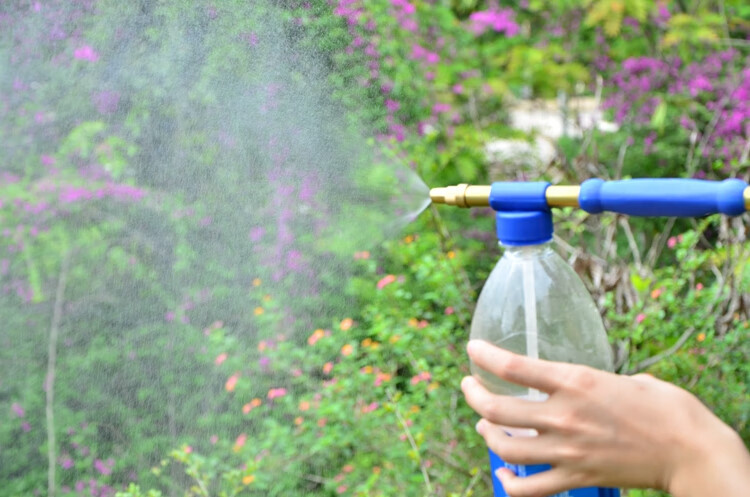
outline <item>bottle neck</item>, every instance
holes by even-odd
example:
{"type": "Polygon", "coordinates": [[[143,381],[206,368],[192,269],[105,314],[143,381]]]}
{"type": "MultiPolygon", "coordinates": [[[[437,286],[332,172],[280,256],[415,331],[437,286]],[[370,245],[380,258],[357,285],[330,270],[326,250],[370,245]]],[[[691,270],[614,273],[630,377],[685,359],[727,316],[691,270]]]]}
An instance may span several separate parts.
{"type": "Polygon", "coordinates": [[[552,241],[541,243],[541,244],[517,246],[507,246],[500,244],[504,250],[503,257],[523,259],[531,257],[538,257],[546,255],[553,252],[552,247],[552,241]]]}

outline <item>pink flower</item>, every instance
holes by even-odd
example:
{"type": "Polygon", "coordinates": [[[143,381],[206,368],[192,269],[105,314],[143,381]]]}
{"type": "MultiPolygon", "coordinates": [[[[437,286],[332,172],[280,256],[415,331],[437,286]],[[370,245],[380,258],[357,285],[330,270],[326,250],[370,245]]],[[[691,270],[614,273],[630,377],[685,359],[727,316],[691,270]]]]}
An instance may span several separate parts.
{"type": "Polygon", "coordinates": [[[431,374],[428,372],[421,372],[418,374],[411,378],[411,385],[415,385],[421,382],[427,382],[431,380],[431,374]]]}
{"type": "Polygon", "coordinates": [[[345,492],[347,492],[346,491],[348,487],[344,485],[340,485],[337,489],[337,493],[341,494],[345,492]]]}
{"type": "Polygon", "coordinates": [[[380,280],[378,281],[377,285],[377,289],[381,290],[388,285],[396,281],[396,277],[394,275],[390,274],[384,277],[380,280]]]}
{"type": "Polygon", "coordinates": [[[13,403],[11,407],[11,408],[15,415],[19,417],[19,418],[23,418],[25,415],[25,411],[22,406],[17,403],[13,403]]]}
{"type": "Polygon", "coordinates": [[[697,283],[695,289],[696,287],[696,291],[699,291],[703,289],[704,287],[705,286],[701,283],[697,283]]]}
{"type": "Polygon", "coordinates": [[[237,438],[234,445],[234,450],[236,451],[243,447],[246,442],[247,438],[247,436],[244,432],[237,437],[237,438]]]}
{"type": "Polygon", "coordinates": [[[445,315],[451,315],[455,312],[453,307],[451,306],[447,307],[446,306],[445,312],[444,310],[445,315]]]}
{"type": "Polygon", "coordinates": [[[88,45],[85,45],[78,48],[74,51],[74,58],[81,60],[85,60],[91,62],[95,62],[99,59],[99,55],[96,53],[92,47],[88,45]]]}
{"type": "Polygon", "coordinates": [[[390,99],[386,99],[385,105],[389,113],[393,113],[397,111],[400,107],[400,103],[397,101],[390,99]]]}
{"type": "Polygon", "coordinates": [[[270,389],[267,395],[268,399],[271,400],[277,398],[283,397],[287,394],[287,390],[284,388],[274,388],[270,389]]]}
{"type": "Polygon", "coordinates": [[[646,317],[644,313],[639,313],[636,317],[635,321],[638,324],[642,323],[645,319],[646,317]]]}
{"type": "Polygon", "coordinates": [[[372,412],[378,408],[379,404],[377,402],[373,402],[362,408],[362,413],[368,413],[372,412]]]}
{"type": "Polygon", "coordinates": [[[216,357],[215,362],[216,365],[220,365],[226,360],[228,356],[226,353],[222,353],[216,357]]]}

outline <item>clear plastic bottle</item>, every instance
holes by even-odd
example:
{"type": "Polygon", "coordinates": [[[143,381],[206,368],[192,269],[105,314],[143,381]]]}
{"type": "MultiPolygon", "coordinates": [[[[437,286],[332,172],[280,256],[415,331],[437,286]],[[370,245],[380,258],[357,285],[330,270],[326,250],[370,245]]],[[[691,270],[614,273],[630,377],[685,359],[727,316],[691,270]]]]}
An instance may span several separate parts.
{"type": "MultiPolygon", "coordinates": [[[[604,370],[613,370],[612,354],[598,310],[583,283],[571,268],[551,247],[553,230],[551,213],[547,210],[534,211],[497,211],[497,230],[499,240],[506,248],[502,257],[490,275],[480,295],[471,325],[471,338],[484,340],[508,350],[534,358],[581,364],[604,370]]],[[[543,401],[546,397],[545,393],[503,381],[471,363],[472,371],[488,389],[496,393],[543,401]]],[[[508,497],[495,473],[498,468],[505,467],[524,477],[550,469],[549,465],[520,466],[505,462],[496,454],[489,450],[495,497],[508,497]]],[[[620,494],[616,489],[598,488],[583,488],[557,494],[551,497],[615,497],[620,494]]],[[[535,430],[507,426],[506,431],[512,436],[536,436],[535,430]]]]}
{"type": "MultiPolygon", "coordinates": [[[[555,361],[582,364],[609,371],[613,369],[612,354],[600,315],[584,284],[571,268],[551,247],[550,242],[535,245],[509,246],[487,280],[480,295],[471,325],[471,338],[484,340],[510,351],[528,356],[555,361]]],[[[489,390],[499,394],[519,396],[541,400],[542,396],[538,392],[506,382],[486,372],[472,363],[471,370],[489,390]]]]}

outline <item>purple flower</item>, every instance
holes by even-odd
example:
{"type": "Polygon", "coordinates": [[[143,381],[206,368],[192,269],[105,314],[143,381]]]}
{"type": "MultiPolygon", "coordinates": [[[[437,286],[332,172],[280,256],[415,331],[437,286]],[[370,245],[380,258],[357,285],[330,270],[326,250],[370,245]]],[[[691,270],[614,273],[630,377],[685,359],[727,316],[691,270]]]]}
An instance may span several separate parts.
{"type": "Polygon", "coordinates": [[[74,463],[72,459],[69,455],[65,454],[60,460],[60,464],[63,469],[71,469],[74,465],[74,463]]]}
{"type": "Polygon", "coordinates": [[[29,432],[31,430],[31,426],[28,422],[24,421],[21,426],[23,431],[25,432],[29,432]]]}
{"type": "Polygon", "coordinates": [[[113,460],[112,464],[108,464],[111,460],[108,460],[107,463],[97,458],[94,463],[94,467],[100,474],[105,475],[110,475],[112,470],[113,460]]]}
{"type": "Polygon", "coordinates": [[[256,242],[260,241],[263,237],[265,233],[265,228],[258,226],[254,227],[250,230],[249,237],[251,241],[256,242]]]}
{"type": "Polygon", "coordinates": [[[470,24],[469,28],[475,35],[480,35],[491,29],[496,32],[503,32],[509,37],[515,36],[519,31],[519,27],[516,23],[514,17],[514,12],[510,9],[493,10],[479,11],[472,13],[469,18],[470,24]]]}
{"type": "Polygon", "coordinates": [[[50,155],[42,155],[41,158],[41,163],[45,166],[50,166],[54,165],[56,161],[54,157],[50,155]]]}
{"type": "Polygon", "coordinates": [[[99,56],[96,52],[91,46],[87,45],[83,45],[74,51],[74,58],[79,60],[83,60],[91,62],[95,62],[99,60],[99,56]]]}
{"type": "Polygon", "coordinates": [[[17,403],[13,403],[11,407],[11,408],[15,415],[19,417],[19,418],[23,418],[25,415],[25,411],[22,406],[17,403]]]}
{"type": "Polygon", "coordinates": [[[94,94],[92,98],[94,105],[99,113],[105,115],[115,113],[118,109],[120,94],[114,91],[102,91],[94,94]]]}
{"type": "Polygon", "coordinates": [[[443,103],[437,103],[433,106],[432,110],[434,114],[445,113],[449,112],[451,110],[451,106],[449,104],[443,103]]]}
{"type": "Polygon", "coordinates": [[[400,103],[397,101],[390,99],[386,99],[385,105],[389,113],[393,113],[397,111],[400,107],[400,103]]]}
{"type": "Polygon", "coordinates": [[[693,97],[697,96],[699,92],[704,91],[708,92],[713,90],[713,86],[710,80],[703,74],[699,74],[688,82],[688,88],[690,93],[693,97]]]}
{"type": "Polygon", "coordinates": [[[175,313],[172,311],[170,311],[165,314],[165,321],[168,322],[173,322],[175,318],[175,313]]]}

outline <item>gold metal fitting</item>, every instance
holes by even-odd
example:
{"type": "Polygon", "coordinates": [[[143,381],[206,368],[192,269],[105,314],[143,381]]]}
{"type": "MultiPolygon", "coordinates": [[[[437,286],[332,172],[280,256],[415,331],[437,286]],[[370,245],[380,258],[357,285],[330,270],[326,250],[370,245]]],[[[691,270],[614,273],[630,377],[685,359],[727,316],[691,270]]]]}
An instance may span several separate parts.
{"type": "Polygon", "coordinates": [[[750,187],[746,187],[744,190],[743,195],[745,207],[746,211],[750,211],[750,187]]]}
{"type": "Polygon", "coordinates": [[[430,197],[433,203],[440,204],[452,205],[464,208],[475,207],[484,207],[489,206],[489,198],[491,186],[485,185],[482,186],[463,184],[439,188],[434,188],[430,190],[430,197]]]}

